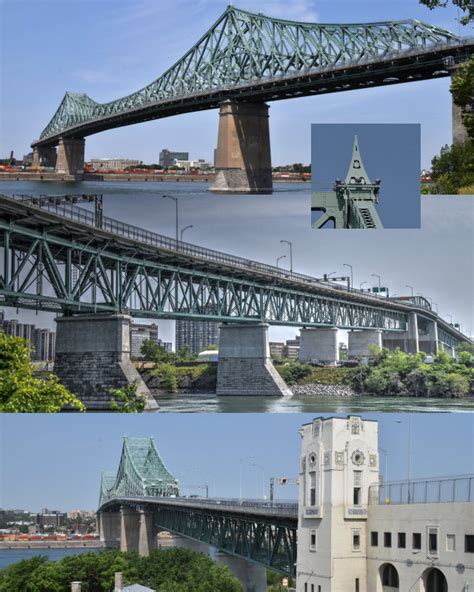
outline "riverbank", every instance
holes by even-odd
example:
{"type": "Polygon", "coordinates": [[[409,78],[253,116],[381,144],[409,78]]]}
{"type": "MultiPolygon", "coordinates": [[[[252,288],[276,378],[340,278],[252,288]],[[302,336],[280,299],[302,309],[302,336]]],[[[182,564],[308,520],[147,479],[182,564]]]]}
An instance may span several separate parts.
{"type": "Polygon", "coordinates": [[[86,548],[90,549],[99,548],[105,548],[105,544],[98,540],[64,540],[52,541],[43,540],[41,541],[0,541],[0,550],[31,549],[69,549],[86,548]]]}

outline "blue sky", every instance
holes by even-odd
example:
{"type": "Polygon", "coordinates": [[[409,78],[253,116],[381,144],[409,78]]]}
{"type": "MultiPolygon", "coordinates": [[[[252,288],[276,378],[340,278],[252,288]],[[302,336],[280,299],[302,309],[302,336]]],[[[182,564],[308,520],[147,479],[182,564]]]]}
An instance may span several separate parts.
{"type": "MultiPolygon", "coordinates": [[[[52,509],[95,509],[98,498],[101,471],[117,469],[124,435],[145,437],[154,436],[163,459],[169,470],[178,477],[187,495],[190,485],[210,484],[210,495],[239,497],[240,459],[246,459],[243,463],[243,497],[262,497],[262,470],[252,464],[263,465],[267,492],[269,476],[297,477],[300,448],[299,427],[315,416],[306,414],[203,414],[129,415],[125,414],[7,415],[0,416],[0,507],[36,510],[46,506],[52,509]]],[[[412,478],[474,473],[474,423],[472,414],[412,414],[412,478]]],[[[388,477],[390,481],[407,478],[408,414],[364,414],[365,419],[377,419],[379,423],[379,445],[388,452],[388,477]]],[[[296,486],[276,491],[279,499],[296,496],[296,486]]],[[[382,452],[381,470],[385,473],[384,456],[382,452]]],[[[203,493],[195,488],[191,493],[203,493]]]]}
{"type": "MultiPolygon", "coordinates": [[[[1,5],[1,52],[2,68],[1,91],[0,156],[6,156],[12,148],[19,157],[28,151],[30,142],[39,135],[54,113],[66,90],[84,92],[99,102],[109,101],[130,93],[153,81],[188,50],[225,10],[227,2],[222,0],[178,0],[172,3],[162,3],[151,0],[2,0],[1,5]]],[[[371,122],[422,123],[422,165],[427,166],[435,153],[451,139],[451,108],[448,78],[409,84],[271,103],[271,137],[273,165],[310,160],[310,123],[327,122],[371,122]]],[[[146,162],[157,161],[159,150],[165,147],[189,151],[191,157],[211,159],[217,139],[217,112],[210,111],[180,116],[109,131],[87,138],[86,158],[121,156],[141,159],[146,162]]],[[[316,22],[361,22],[415,18],[458,32],[457,11],[452,8],[430,11],[415,0],[384,2],[377,0],[294,0],[290,3],[274,0],[259,2],[241,0],[235,5],[273,16],[316,22]]]]}
{"type": "MultiPolygon", "coordinates": [[[[371,182],[381,179],[379,203],[376,207],[384,228],[420,228],[420,185],[419,181],[420,161],[420,126],[412,124],[407,125],[381,124],[320,124],[312,126],[312,186],[314,191],[332,191],[336,179],[345,180],[352,156],[354,137],[358,136],[359,149],[362,161],[371,182]]],[[[315,220],[323,213],[315,212],[315,220]]]]}

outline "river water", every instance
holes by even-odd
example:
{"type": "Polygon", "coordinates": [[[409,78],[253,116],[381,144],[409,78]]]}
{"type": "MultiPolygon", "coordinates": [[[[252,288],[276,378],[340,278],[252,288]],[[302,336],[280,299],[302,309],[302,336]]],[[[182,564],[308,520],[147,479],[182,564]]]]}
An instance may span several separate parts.
{"type": "Polygon", "coordinates": [[[103,548],[58,548],[54,549],[42,548],[40,549],[4,549],[0,550],[0,569],[4,568],[11,564],[24,560],[39,556],[44,556],[53,561],[61,560],[65,557],[87,553],[95,553],[101,551],[103,548]]]}
{"type": "Polygon", "coordinates": [[[214,394],[171,394],[155,396],[161,412],[215,412],[224,413],[241,412],[258,413],[263,412],[278,413],[346,413],[385,412],[474,412],[474,398],[455,399],[441,398],[432,399],[424,398],[356,396],[334,397],[302,396],[296,395],[290,397],[246,396],[222,396],[218,397],[214,394]]]}

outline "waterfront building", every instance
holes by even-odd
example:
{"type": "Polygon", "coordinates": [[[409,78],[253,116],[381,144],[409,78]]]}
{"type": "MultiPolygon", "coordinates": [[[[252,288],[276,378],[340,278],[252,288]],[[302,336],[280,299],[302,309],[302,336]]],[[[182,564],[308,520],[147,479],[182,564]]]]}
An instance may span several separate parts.
{"type": "Polygon", "coordinates": [[[270,356],[275,359],[282,358],[284,357],[285,342],[270,342],[269,344],[270,352],[270,356]]]}
{"type": "Polygon", "coordinates": [[[219,323],[212,321],[199,321],[177,320],[175,324],[175,348],[177,353],[187,346],[189,347],[192,353],[198,354],[206,349],[209,345],[218,345],[219,341],[219,323]]]}
{"type": "Polygon", "coordinates": [[[143,161],[123,158],[104,158],[102,159],[93,159],[88,163],[93,169],[98,170],[123,170],[129,167],[139,166],[143,161]]]}
{"type": "Polygon", "coordinates": [[[44,362],[53,361],[55,356],[56,333],[49,329],[38,328],[33,324],[28,324],[22,323],[17,319],[5,319],[3,309],[0,312],[0,331],[8,335],[25,339],[29,345],[31,361],[44,362]]]}
{"type": "Polygon", "coordinates": [[[209,170],[213,168],[213,166],[210,162],[206,162],[206,161],[202,159],[196,160],[187,160],[174,159],[174,165],[180,168],[183,168],[187,173],[192,169],[205,170],[209,170]]]}
{"type": "Polygon", "coordinates": [[[61,512],[57,511],[51,511],[45,508],[39,513],[35,514],[35,523],[40,529],[51,528],[57,529],[65,524],[66,517],[66,513],[61,512]]]}
{"type": "Polygon", "coordinates": [[[471,591],[474,581],[474,528],[472,496],[470,492],[473,477],[432,480],[413,480],[400,483],[379,483],[378,422],[350,416],[346,418],[318,418],[301,428],[302,443],[300,464],[297,575],[297,592],[462,592],[471,591]]]}
{"type": "Polygon", "coordinates": [[[293,360],[297,360],[299,356],[300,342],[300,337],[296,336],[294,339],[290,339],[285,342],[269,342],[270,349],[270,353],[271,357],[278,359],[279,358],[287,358],[293,360]]]}
{"type": "Polygon", "coordinates": [[[189,160],[189,152],[174,152],[167,149],[163,149],[159,155],[159,163],[163,168],[168,168],[174,165],[175,160],[181,160],[185,161],[189,160]]]}

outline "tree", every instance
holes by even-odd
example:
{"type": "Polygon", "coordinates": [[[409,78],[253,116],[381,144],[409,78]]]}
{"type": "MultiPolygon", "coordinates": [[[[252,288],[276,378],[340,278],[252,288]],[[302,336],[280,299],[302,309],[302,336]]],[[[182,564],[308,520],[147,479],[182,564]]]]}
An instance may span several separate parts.
{"type": "Polygon", "coordinates": [[[471,57],[468,61],[460,65],[452,79],[451,90],[454,102],[462,108],[462,119],[468,133],[469,138],[474,139],[474,57],[471,57]]]}
{"type": "Polygon", "coordinates": [[[41,412],[48,413],[60,411],[66,407],[73,410],[84,411],[85,407],[81,401],[61,384],[56,376],[52,374],[45,378],[39,378],[34,375],[34,369],[29,358],[29,350],[26,340],[0,333],[0,412],[41,412]]]}
{"type": "Polygon", "coordinates": [[[144,340],[140,351],[147,361],[158,363],[171,361],[174,359],[175,355],[167,351],[161,346],[153,340],[144,340]]]}
{"type": "Polygon", "coordinates": [[[474,186],[474,139],[468,139],[465,143],[454,145],[450,148],[442,150],[440,156],[435,156],[432,161],[432,176],[436,183],[438,191],[445,194],[456,194],[460,189],[474,186]]]}
{"type": "MultiPolygon", "coordinates": [[[[462,17],[461,22],[463,25],[467,25],[470,21],[474,20],[474,9],[472,4],[472,0],[452,0],[452,4],[457,7],[466,14],[462,17]]],[[[446,7],[448,4],[448,0],[419,0],[421,4],[427,6],[430,10],[441,7],[446,7]]]]}
{"type": "Polygon", "coordinates": [[[138,394],[137,391],[138,386],[137,382],[133,382],[133,383],[119,389],[110,389],[109,394],[117,399],[111,401],[111,406],[112,411],[119,411],[123,413],[132,413],[144,411],[146,404],[146,397],[142,394],[138,394]]]}

